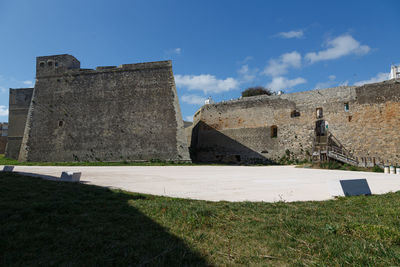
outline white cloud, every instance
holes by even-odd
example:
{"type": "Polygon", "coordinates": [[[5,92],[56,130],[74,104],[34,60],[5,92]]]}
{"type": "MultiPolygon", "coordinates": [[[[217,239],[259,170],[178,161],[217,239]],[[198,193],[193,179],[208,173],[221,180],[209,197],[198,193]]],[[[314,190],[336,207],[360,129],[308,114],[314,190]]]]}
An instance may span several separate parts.
{"type": "Polygon", "coordinates": [[[390,73],[378,73],[377,75],[367,80],[359,81],[354,83],[354,85],[359,86],[365,84],[381,82],[387,80],[389,80],[390,77],[390,73]]]}
{"type": "Polygon", "coordinates": [[[180,48],[176,48],[172,51],[176,54],[181,54],[182,49],[180,48]]]}
{"type": "Polygon", "coordinates": [[[33,86],[33,82],[29,80],[25,80],[27,81],[23,81],[23,83],[24,85],[33,86]]]}
{"type": "Polygon", "coordinates": [[[320,89],[332,87],[336,84],[337,84],[337,81],[335,81],[336,77],[335,75],[329,75],[328,78],[329,80],[325,82],[321,82],[317,83],[314,89],[320,89]]]}
{"type": "Polygon", "coordinates": [[[9,91],[4,87],[0,86],[0,93],[5,93],[9,91]]]}
{"type": "Polygon", "coordinates": [[[304,78],[300,77],[293,79],[288,79],[285,77],[274,77],[272,81],[266,86],[276,91],[290,88],[297,86],[295,85],[303,84],[307,82],[304,78]]]}
{"type": "Polygon", "coordinates": [[[246,56],[243,60],[238,63],[243,64],[244,64],[254,59],[253,58],[252,56],[246,56]]]}
{"type": "Polygon", "coordinates": [[[193,116],[186,116],[185,119],[185,121],[193,122],[193,116]]]}
{"type": "Polygon", "coordinates": [[[184,87],[190,90],[198,90],[202,91],[206,94],[211,92],[214,93],[219,93],[228,91],[239,88],[239,83],[236,79],[229,77],[223,80],[217,78],[213,75],[208,74],[194,75],[181,75],[177,74],[175,77],[176,86],[180,87],[184,87]]]}
{"type": "Polygon", "coordinates": [[[182,102],[184,102],[190,104],[200,105],[204,105],[206,98],[201,96],[195,95],[183,95],[181,98],[182,102]]]}
{"type": "Polygon", "coordinates": [[[304,33],[303,30],[299,30],[297,31],[291,30],[293,31],[285,32],[281,32],[277,34],[277,36],[283,38],[287,39],[292,38],[299,38],[303,37],[304,33]]]}
{"type": "Polygon", "coordinates": [[[321,82],[317,83],[315,87],[313,88],[316,89],[321,89],[333,87],[336,83],[335,81],[329,81],[325,82],[321,82]]]}
{"type": "Polygon", "coordinates": [[[8,116],[8,108],[6,106],[2,105],[0,105],[0,116],[8,116]]]}
{"type": "Polygon", "coordinates": [[[264,68],[263,74],[269,75],[272,76],[278,76],[287,73],[287,71],[289,67],[293,67],[297,68],[301,67],[301,55],[296,51],[294,51],[290,53],[286,53],[282,55],[277,59],[273,59],[269,60],[269,64],[264,68]]]}
{"type": "Polygon", "coordinates": [[[328,49],[317,52],[310,52],[305,55],[305,59],[312,63],[319,62],[317,61],[336,59],[348,55],[353,54],[362,55],[367,53],[370,51],[370,47],[366,45],[362,45],[349,34],[345,34],[328,41],[326,45],[328,49]]]}
{"type": "Polygon", "coordinates": [[[182,48],[174,48],[166,50],[164,52],[164,57],[167,58],[174,57],[180,55],[181,55],[182,52],[182,48]]]}
{"type": "Polygon", "coordinates": [[[240,78],[239,78],[241,82],[248,82],[252,81],[256,78],[258,71],[258,69],[251,70],[247,64],[246,65],[242,65],[242,66],[238,71],[240,78]]]}

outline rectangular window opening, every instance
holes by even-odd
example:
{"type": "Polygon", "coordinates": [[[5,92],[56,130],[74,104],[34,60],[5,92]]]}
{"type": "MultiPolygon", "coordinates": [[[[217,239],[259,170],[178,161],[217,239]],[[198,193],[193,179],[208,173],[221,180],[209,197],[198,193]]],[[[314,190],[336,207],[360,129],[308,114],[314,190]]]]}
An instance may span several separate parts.
{"type": "Polygon", "coordinates": [[[348,112],[349,110],[349,103],[347,102],[345,103],[344,104],[344,108],[345,112],[348,112]]]}
{"type": "Polygon", "coordinates": [[[274,126],[271,126],[271,138],[277,138],[278,136],[278,129],[276,125],[272,125],[274,126]]]}
{"type": "Polygon", "coordinates": [[[295,110],[291,112],[291,118],[298,117],[300,117],[300,112],[297,110],[295,110]]]}
{"type": "Polygon", "coordinates": [[[317,108],[316,111],[316,115],[317,119],[323,118],[323,109],[321,108],[317,108]]]}

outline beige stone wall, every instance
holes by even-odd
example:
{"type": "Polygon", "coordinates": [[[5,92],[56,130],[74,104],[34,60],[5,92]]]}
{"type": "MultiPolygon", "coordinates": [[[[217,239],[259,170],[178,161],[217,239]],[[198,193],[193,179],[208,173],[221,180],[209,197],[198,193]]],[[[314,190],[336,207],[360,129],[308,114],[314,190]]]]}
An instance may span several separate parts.
{"type": "Polygon", "coordinates": [[[395,164],[400,164],[400,84],[392,82],[386,82],[362,87],[341,87],[290,94],[279,96],[260,96],[210,105],[203,106],[195,119],[194,133],[192,137],[191,150],[195,152],[195,160],[202,161],[233,161],[237,160],[243,162],[277,160],[288,153],[296,159],[307,159],[311,153],[314,135],[315,124],[317,120],[316,113],[317,108],[323,108],[323,119],[329,123],[329,129],[340,142],[357,157],[369,157],[395,164]],[[276,138],[271,137],[271,126],[278,126],[278,134],[276,138]],[[295,110],[300,113],[300,117],[292,117],[291,113],[295,110]],[[344,104],[349,103],[349,110],[345,111],[344,104]]]}

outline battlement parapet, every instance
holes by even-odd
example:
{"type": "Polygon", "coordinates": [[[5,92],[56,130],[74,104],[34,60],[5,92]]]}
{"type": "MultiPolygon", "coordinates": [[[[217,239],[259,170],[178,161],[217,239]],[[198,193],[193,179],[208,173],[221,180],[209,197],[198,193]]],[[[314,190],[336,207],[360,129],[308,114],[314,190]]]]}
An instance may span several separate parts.
{"type": "Polygon", "coordinates": [[[94,69],[84,69],[80,68],[80,62],[76,58],[72,56],[67,54],[59,55],[45,56],[37,57],[36,62],[36,77],[39,78],[56,77],[66,75],[96,74],[101,73],[111,72],[130,71],[139,71],[149,69],[155,69],[172,68],[172,64],[171,60],[165,61],[148,62],[142,63],[124,64],[117,66],[99,66],[94,69]]]}
{"type": "Polygon", "coordinates": [[[51,75],[62,72],[72,69],[80,69],[80,62],[76,58],[71,55],[65,54],[60,55],[42,56],[36,58],[36,77],[51,75]]]}

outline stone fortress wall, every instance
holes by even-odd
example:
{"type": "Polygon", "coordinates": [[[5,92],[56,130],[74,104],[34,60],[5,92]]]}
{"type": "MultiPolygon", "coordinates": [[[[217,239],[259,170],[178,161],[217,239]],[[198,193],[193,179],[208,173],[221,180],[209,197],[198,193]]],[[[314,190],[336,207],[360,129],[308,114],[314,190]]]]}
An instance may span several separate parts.
{"type": "Polygon", "coordinates": [[[394,80],[372,84],[357,87],[341,87],[272,96],[261,96],[247,97],[242,99],[203,106],[195,115],[191,133],[190,149],[193,160],[207,162],[241,162],[246,163],[265,161],[276,161],[289,153],[291,157],[301,160],[310,158],[315,134],[318,107],[322,109],[322,119],[328,122],[329,131],[360,161],[373,161],[400,165],[400,83],[394,80]]]}
{"type": "Polygon", "coordinates": [[[20,149],[24,132],[27,117],[30,105],[33,92],[33,88],[22,88],[18,89],[10,89],[9,94],[9,124],[8,139],[5,154],[6,158],[18,159],[20,149]]]}
{"type": "MultiPolygon", "coordinates": [[[[81,69],[79,60],[70,55],[57,55],[36,58],[36,82],[24,129],[21,147],[18,156],[19,161],[95,161],[150,160],[154,159],[165,160],[186,161],[190,160],[172,69],[172,61],[165,61],[123,65],[116,67],[112,66],[93,69],[81,69]]],[[[19,134],[23,119],[17,116],[10,107],[10,127],[19,134]]],[[[14,158],[17,144],[9,146],[8,155],[14,158]]]]}
{"type": "Polygon", "coordinates": [[[5,154],[6,147],[8,138],[8,123],[0,123],[0,154],[5,154]]]}

